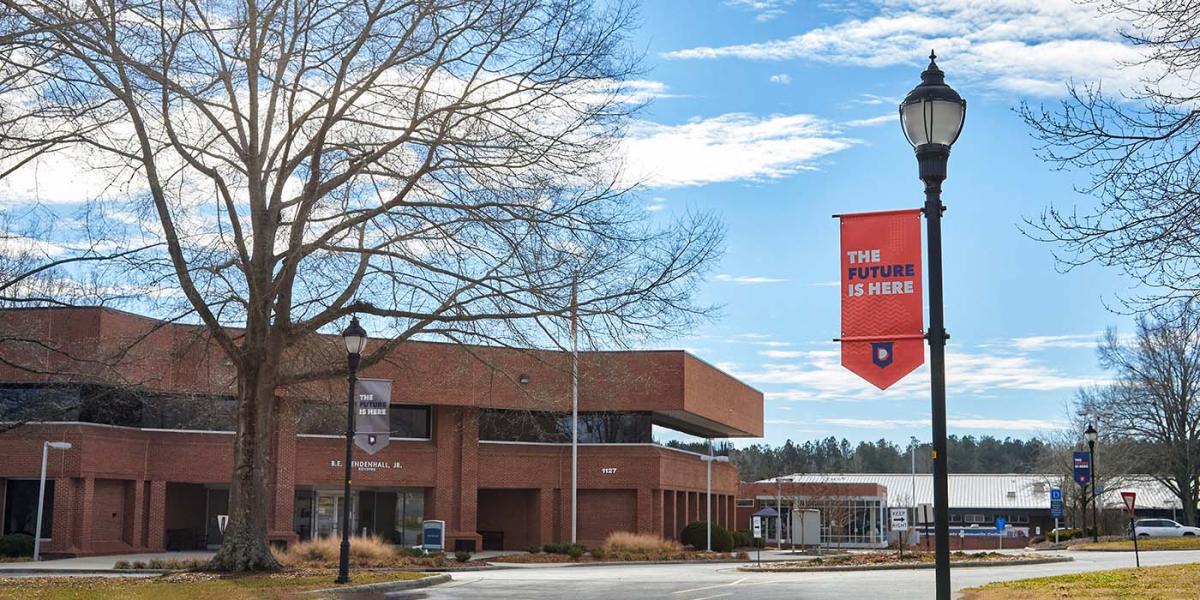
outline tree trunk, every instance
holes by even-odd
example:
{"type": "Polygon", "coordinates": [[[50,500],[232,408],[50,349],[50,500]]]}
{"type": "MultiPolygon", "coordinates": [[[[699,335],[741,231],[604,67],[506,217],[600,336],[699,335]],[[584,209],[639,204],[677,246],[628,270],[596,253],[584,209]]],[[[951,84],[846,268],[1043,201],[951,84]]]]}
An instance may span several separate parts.
{"type": "Polygon", "coordinates": [[[1194,484],[1190,476],[1185,476],[1177,479],[1179,491],[1179,496],[1182,503],[1184,524],[1190,526],[1196,526],[1197,522],[1197,507],[1194,492],[1194,484]]]}
{"type": "Polygon", "coordinates": [[[270,501],[268,484],[274,466],[272,436],[274,429],[276,374],[276,361],[269,359],[258,365],[248,360],[240,365],[237,416],[238,425],[234,441],[234,464],[229,499],[229,519],[222,546],[211,562],[216,569],[228,571],[257,571],[278,569],[280,565],[273,556],[267,539],[270,501]]]}

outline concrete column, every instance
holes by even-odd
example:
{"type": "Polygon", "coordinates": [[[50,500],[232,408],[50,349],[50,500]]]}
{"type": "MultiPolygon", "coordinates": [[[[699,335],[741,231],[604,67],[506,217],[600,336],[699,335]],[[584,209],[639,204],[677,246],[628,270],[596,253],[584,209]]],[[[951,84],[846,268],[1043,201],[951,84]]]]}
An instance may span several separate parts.
{"type": "Polygon", "coordinates": [[[147,532],[146,547],[148,551],[163,551],[165,547],[165,520],[166,498],[166,481],[150,481],[149,491],[148,514],[146,521],[146,528],[147,532]]]}

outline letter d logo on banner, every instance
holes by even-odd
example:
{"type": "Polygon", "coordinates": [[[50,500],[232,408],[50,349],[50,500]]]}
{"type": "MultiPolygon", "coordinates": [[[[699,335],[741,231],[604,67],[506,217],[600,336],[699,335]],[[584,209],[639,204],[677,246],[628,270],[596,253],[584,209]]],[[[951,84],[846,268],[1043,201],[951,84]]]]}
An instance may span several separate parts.
{"type": "Polygon", "coordinates": [[[887,388],[924,363],[924,349],[920,209],[840,215],[841,235],[841,325],[842,365],[882,390],[887,388]]]}

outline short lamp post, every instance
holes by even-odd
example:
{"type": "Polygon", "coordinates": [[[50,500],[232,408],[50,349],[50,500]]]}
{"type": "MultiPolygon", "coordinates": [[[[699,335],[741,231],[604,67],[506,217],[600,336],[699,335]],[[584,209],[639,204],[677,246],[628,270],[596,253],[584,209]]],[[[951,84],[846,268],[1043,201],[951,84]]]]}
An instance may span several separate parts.
{"type": "Polygon", "coordinates": [[[706,547],[708,552],[712,552],[712,509],[711,505],[712,499],[712,463],[717,462],[728,463],[730,460],[728,456],[714,456],[711,454],[712,450],[710,442],[709,447],[710,455],[701,455],[701,459],[706,462],[707,472],[707,488],[706,511],[706,547]]]}
{"type": "Polygon", "coordinates": [[[934,493],[935,533],[936,599],[949,600],[951,595],[949,543],[948,493],[948,476],[945,383],[945,348],[947,336],[944,324],[941,222],[944,207],[941,201],[941,185],[947,175],[947,165],[951,147],[958,138],[964,123],[966,104],[959,94],[945,83],[943,73],[935,63],[936,55],[931,52],[929,65],[921,75],[921,82],[904,99],[899,108],[901,124],[907,140],[914,148],[919,168],[919,178],[924,182],[926,199],[923,210],[927,225],[928,258],[929,322],[927,337],[930,350],[933,483],[934,493]]]}
{"type": "Polygon", "coordinates": [[[1095,457],[1095,447],[1098,436],[1098,432],[1090,422],[1084,433],[1089,449],[1089,467],[1091,471],[1092,504],[1093,538],[1093,542],[1098,542],[1098,516],[1097,500],[1098,496],[1097,489],[1097,475],[1095,457]]]}
{"type": "Polygon", "coordinates": [[[357,374],[362,352],[367,342],[368,336],[356,317],[352,317],[351,323],[342,333],[347,353],[348,375],[348,397],[344,471],[344,495],[342,509],[342,534],[338,572],[335,583],[342,584],[349,583],[349,565],[351,528],[350,517],[352,449],[355,432],[354,423],[354,398],[357,374]]]}
{"type": "Polygon", "coordinates": [[[37,514],[35,528],[33,561],[40,561],[40,541],[42,537],[42,526],[48,455],[48,450],[52,448],[58,450],[68,450],[72,448],[72,444],[68,442],[59,442],[45,441],[43,445],[43,449],[37,508],[37,514]]]}

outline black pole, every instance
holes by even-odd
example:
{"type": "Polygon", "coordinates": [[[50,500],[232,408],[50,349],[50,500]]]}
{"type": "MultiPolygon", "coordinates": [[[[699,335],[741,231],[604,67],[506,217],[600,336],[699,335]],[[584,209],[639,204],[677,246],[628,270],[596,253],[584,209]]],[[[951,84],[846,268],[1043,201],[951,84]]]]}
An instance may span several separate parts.
{"type": "Polygon", "coordinates": [[[941,220],[944,207],[941,201],[941,184],[945,177],[950,147],[942,144],[925,144],[916,148],[920,178],[925,184],[926,200],[923,211],[927,222],[929,308],[930,324],[927,334],[930,351],[933,483],[934,488],[936,599],[951,600],[948,504],[948,480],[945,375],[945,345],[948,337],[944,325],[941,220]]]}
{"type": "Polygon", "coordinates": [[[1095,441],[1088,439],[1089,453],[1089,461],[1091,472],[1092,504],[1093,536],[1093,542],[1098,544],[1097,495],[1097,475],[1095,459],[1095,441]]]}
{"type": "Polygon", "coordinates": [[[338,574],[335,583],[342,584],[349,583],[350,529],[351,468],[354,431],[354,391],[356,384],[356,373],[360,359],[360,353],[348,353],[348,394],[344,476],[345,481],[342,516],[342,537],[341,541],[338,574]]]}

